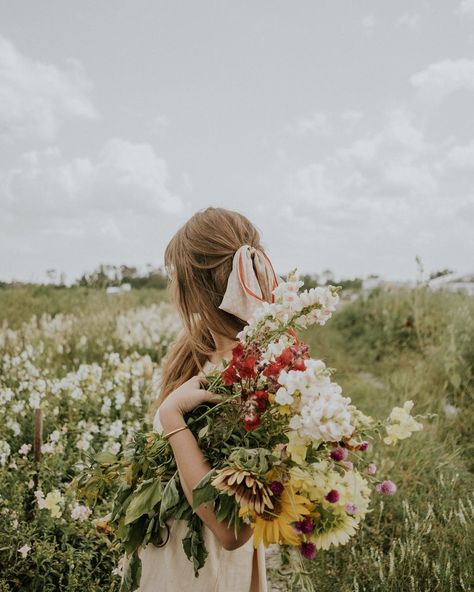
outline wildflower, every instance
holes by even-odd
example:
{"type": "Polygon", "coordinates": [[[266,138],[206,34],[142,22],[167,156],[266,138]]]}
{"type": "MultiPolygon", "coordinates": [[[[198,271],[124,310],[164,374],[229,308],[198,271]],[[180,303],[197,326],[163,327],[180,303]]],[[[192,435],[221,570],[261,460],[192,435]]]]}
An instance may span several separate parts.
{"type": "Polygon", "coordinates": [[[44,494],[41,490],[36,490],[34,493],[35,496],[37,500],[37,504],[39,508],[40,509],[44,509],[45,505],[45,501],[44,494]]]}
{"type": "Polygon", "coordinates": [[[329,491],[330,492],[323,497],[329,502],[332,503],[336,503],[339,499],[340,495],[338,491],[334,489],[333,489],[329,491]]]}
{"type": "Polygon", "coordinates": [[[407,438],[414,432],[422,429],[423,425],[410,416],[410,412],[413,406],[413,401],[409,400],[404,403],[403,407],[394,407],[391,412],[388,419],[390,423],[386,427],[387,435],[384,439],[384,442],[389,445],[394,444],[399,440],[407,438]]]}
{"type": "Polygon", "coordinates": [[[330,452],[330,457],[335,461],[341,461],[346,459],[348,455],[348,452],[346,448],[338,447],[330,452]]]}
{"type": "Polygon", "coordinates": [[[50,511],[52,517],[60,517],[62,511],[59,504],[62,502],[62,498],[61,494],[59,490],[55,489],[48,493],[44,501],[43,508],[50,511]]]}
{"type": "Polygon", "coordinates": [[[32,445],[31,444],[27,444],[25,443],[20,447],[18,451],[20,455],[25,456],[29,453],[32,447],[32,445]]]}
{"type": "Polygon", "coordinates": [[[275,501],[277,505],[275,509],[269,512],[265,512],[261,515],[257,514],[244,506],[239,509],[239,516],[243,517],[250,514],[251,520],[254,530],[254,539],[253,543],[256,548],[263,541],[265,546],[272,544],[284,544],[297,545],[300,540],[291,525],[292,522],[299,521],[303,518],[303,516],[311,512],[308,506],[312,504],[309,499],[301,495],[295,493],[291,485],[287,482],[282,493],[275,501]]]}
{"type": "Polygon", "coordinates": [[[377,468],[375,464],[374,463],[370,463],[367,467],[367,472],[372,475],[376,473],[377,468]]]}
{"type": "Polygon", "coordinates": [[[259,427],[261,423],[260,417],[256,414],[250,414],[252,415],[248,415],[244,416],[244,426],[247,431],[251,431],[259,427]]]}
{"type": "Polygon", "coordinates": [[[397,488],[395,483],[389,480],[385,480],[381,483],[377,484],[375,488],[377,492],[386,495],[392,495],[396,492],[397,488]]]}
{"type": "Polygon", "coordinates": [[[306,515],[303,519],[303,520],[295,522],[294,527],[296,531],[301,533],[308,534],[314,531],[314,524],[312,519],[307,516],[306,515]]]}
{"type": "Polygon", "coordinates": [[[273,510],[274,506],[271,486],[261,482],[249,471],[231,467],[227,467],[217,471],[215,476],[211,482],[212,486],[230,496],[235,496],[236,501],[242,506],[247,506],[249,510],[262,514],[268,509],[273,510]]]}
{"type": "Polygon", "coordinates": [[[369,445],[369,442],[367,441],[362,441],[358,446],[358,450],[362,452],[364,452],[368,449],[369,445]]]}
{"type": "Polygon", "coordinates": [[[22,556],[23,558],[27,558],[26,557],[31,549],[31,548],[27,543],[20,548],[19,547],[18,551],[22,556]]]}
{"type": "Polygon", "coordinates": [[[279,481],[273,481],[269,486],[273,494],[278,497],[283,492],[284,488],[283,484],[279,481]]]}
{"type": "Polygon", "coordinates": [[[307,559],[312,559],[316,556],[316,552],[317,553],[315,544],[311,542],[304,542],[300,545],[299,549],[303,557],[307,559]]]}
{"type": "Polygon", "coordinates": [[[74,520],[79,520],[79,522],[83,522],[84,521],[89,517],[92,512],[91,511],[87,506],[77,503],[71,511],[71,518],[74,520]]]}
{"type": "Polygon", "coordinates": [[[357,510],[357,506],[354,504],[349,502],[345,504],[345,509],[348,515],[353,515],[355,514],[357,510]]]}

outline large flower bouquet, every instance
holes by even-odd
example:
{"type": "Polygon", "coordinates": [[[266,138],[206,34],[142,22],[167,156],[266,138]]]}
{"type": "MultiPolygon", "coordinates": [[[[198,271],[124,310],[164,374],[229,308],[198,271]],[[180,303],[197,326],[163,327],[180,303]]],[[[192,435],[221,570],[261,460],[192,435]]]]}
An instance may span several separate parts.
{"type": "Polygon", "coordinates": [[[127,556],[122,585],[122,592],[135,591],[140,579],[139,548],[150,543],[160,546],[166,543],[169,518],[186,520],[189,528],[182,545],[198,576],[207,556],[202,534],[202,522],[194,510],[203,503],[212,504],[218,518],[237,532],[244,523],[252,525],[254,546],[278,544],[285,562],[300,563],[290,573],[299,589],[313,589],[304,562],[313,560],[319,550],[347,543],[368,512],[372,493],[393,494],[397,487],[391,480],[376,478],[376,466],[369,461],[371,442],[376,436],[392,445],[423,427],[411,414],[412,400],[394,408],[386,420],[377,421],[358,410],[331,377],[333,370],[322,361],[310,358],[307,345],[298,338],[296,331],[314,324],[324,325],[334,311],[339,299],[339,286],[318,287],[299,292],[303,283],[294,269],[274,290],[274,303],[263,302],[240,334],[230,362],[225,364],[224,370],[207,376],[207,389],[222,396],[220,402],[199,406],[185,418],[212,468],[193,490],[193,508],[189,505],[180,485],[179,475],[170,445],[158,432],[137,433],[131,446],[118,457],[108,453],[100,453],[76,480],[77,489],[91,505],[113,493],[113,508],[102,527],[115,534],[127,556]]]}

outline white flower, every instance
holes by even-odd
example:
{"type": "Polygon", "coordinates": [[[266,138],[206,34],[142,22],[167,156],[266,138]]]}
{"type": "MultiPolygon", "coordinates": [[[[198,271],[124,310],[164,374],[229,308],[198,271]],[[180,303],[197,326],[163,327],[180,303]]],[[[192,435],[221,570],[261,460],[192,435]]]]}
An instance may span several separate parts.
{"type": "Polygon", "coordinates": [[[27,558],[26,557],[31,549],[31,548],[27,543],[20,548],[19,547],[18,551],[22,556],[23,558],[27,558]]]}
{"type": "Polygon", "coordinates": [[[291,405],[293,402],[293,396],[289,393],[287,389],[283,387],[280,387],[276,393],[275,398],[275,400],[278,404],[283,405],[291,405]]]}
{"type": "Polygon", "coordinates": [[[37,504],[40,509],[44,509],[45,505],[45,501],[44,494],[41,490],[36,490],[34,493],[35,496],[37,500],[37,504]]]}
{"type": "Polygon", "coordinates": [[[107,435],[114,438],[118,438],[122,434],[123,428],[123,424],[122,420],[118,419],[111,424],[108,431],[107,430],[107,435]]]}
{"type": "Polygon", "coordinates": [[[17,436],[21,434],[21,428],[19,423],[11,419],[9,419],[6,425],[12,431],[15,436],[17,436]]]}
{"type": "Polygon", "coordinates": [[[101,409],[101,414],[104,416],[108,416],[110,413],[111,406],[112,402],[110,398],[106,396],[105,396],[103,400],[103,403],[101,409]]]}
{"type": "Polygon", "coordinates": [[[39,392],[35,391],[34,391],[30,394],[29,399],[29,404],[32,409],[38,409],[40,406],[41,400],[41,396],[39,392]]]}
{"type": "Polygon", "coordinates": [[[58,430],[54,430],[49,436],[49,440],[52,442],[58,442],[61,434],[58,430]]]}
{"type": "Polygon", "coordinates": [[[71,518],[74,520],[78,520],[81,522],[85,521],[91,514],[92,512],[87,506],[77,503],[76,504],[72,509],[71,512],[71,518]]]}
{"type": "Polygon", "coordinates": [[[115,407],[117,410],[121,409],[121,408],[125,402],[126,399],[124,393],[120,391],[116,393],[115,398],[115,407]]]}
{"type": "Polygon", "coordinates": [[[0,440],[0,465],[4,467],[6,463],[11,452],[11,449],[9,445],[6,441],[2,440],[0,440]]]}

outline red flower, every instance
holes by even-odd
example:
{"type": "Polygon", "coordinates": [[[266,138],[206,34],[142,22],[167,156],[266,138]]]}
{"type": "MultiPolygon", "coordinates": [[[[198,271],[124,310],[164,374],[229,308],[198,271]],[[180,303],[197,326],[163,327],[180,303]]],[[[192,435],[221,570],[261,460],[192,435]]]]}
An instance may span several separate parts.
{"type": "Polygon", "coordinates": [[[268,377],[269,378],[278,377],[283,368],[278,362],[274,361],[272,361],[267,365],[263,371],[264,376],[268,377]]]}
{"type": "Polygon", "coordinates": [[[295,370],[299,371],[303,371],[306,369],[306,365],[303,359],[304,358],[299,357],[295,359],[292,365],[292,369],[295,370]]]}
{"type": "Polygon", "coordinates": [[[237,368],[239,373],[242,378],[252,378],[256,376],[255,366],[257,362],[257,357],[250,355],[245,358],[239,361],[237,368]]]}
{"type": "Polygon", "coordinates": [[[226,368],[221,374],[221,377],[225,385],[229,386],[236,382],[237,378],[237,372],[235,368],[232,364],[229,364],[226,368]]]}
{"type": "Polygon", "coordinates": [[[255,429],[260,426],[261,422],[260,417],[257,415],[250,415],[244,417],[244,424],[245,428],[247,431],[251,431],[255,429]]]}
{"type": "Polygon", "coordinates": [[[280,363],[283,366],[288,366],[293,361],[294,355],[289,347],[283,350],[280,354],[280,355],[276,357],[276,362],[280,363]]]}
{"type": "Polygon", "coordinates": [[[244,347],[243,345],[240,341],[232,350],[232,361],[235,362],[240,362],[244,352],[244,347]]]}
{"type": "Polygon", "coordinates": [[[252,395],[256,402],[257,408],[259,411],[263,411],[267,408],[268,400],[268,392],[265,390],[256,390],[252,395]]]}

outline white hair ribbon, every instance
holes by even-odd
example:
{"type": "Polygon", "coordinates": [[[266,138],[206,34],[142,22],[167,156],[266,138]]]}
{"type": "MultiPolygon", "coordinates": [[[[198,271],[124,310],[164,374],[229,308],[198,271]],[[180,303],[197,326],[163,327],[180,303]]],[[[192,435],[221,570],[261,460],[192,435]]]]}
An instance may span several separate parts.
{"type": "MultiPolygon", "coordinates": [[[[227,287],[219,308],[234,315],[248,323],[253,313],[265,299],[261,286],[268,286],[271,292],[281,281],[276,274],[269,258],[263,251],[245,243],[234,253],[232,269],[227,282],[227,287]]],[[[271,293],[271,301],[274,302],[274,297],[271,293]]]]}

